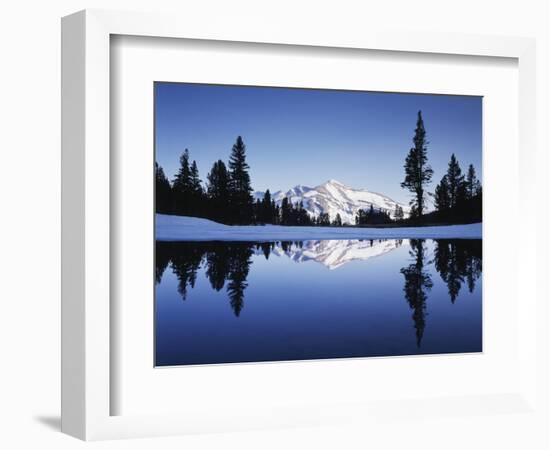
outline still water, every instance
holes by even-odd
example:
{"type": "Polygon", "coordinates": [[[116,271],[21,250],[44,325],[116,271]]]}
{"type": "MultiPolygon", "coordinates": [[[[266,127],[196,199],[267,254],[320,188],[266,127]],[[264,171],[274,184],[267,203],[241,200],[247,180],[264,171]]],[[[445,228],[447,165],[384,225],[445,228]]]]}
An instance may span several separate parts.
{"type": "Polygon", "coordinates": [[[328,240],[285,242],[156,242],[156,290],[155,357],[157,366],[222,363],[468,352],[482,352],[482,241],[463,239],[439,240],[328,240]]]}

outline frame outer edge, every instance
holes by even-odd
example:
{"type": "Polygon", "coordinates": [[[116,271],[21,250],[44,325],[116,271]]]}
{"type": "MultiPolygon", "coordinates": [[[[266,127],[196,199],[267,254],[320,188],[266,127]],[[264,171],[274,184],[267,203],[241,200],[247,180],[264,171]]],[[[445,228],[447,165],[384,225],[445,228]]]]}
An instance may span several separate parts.
{"type": "MultiPolygon", "coordinates": [[[[109,35],[114,34],[134,34],[140,36],[150,36],[285,44],[294,45],[384,49],[392,51],[411,51],[406,41],[407,33],[371,33],[367,36],[339,37],[315,34],[306,41],[291,31],[288,38],[281,41],[276,32],[253,30],[252,35],[260,38],[251,40],[249,32],[204,31],[191,21],[182,29],[181,18],[163,14],[141,14],[91,9],[62,18],[62,222],[61,250],[62,263],[62,432],[81,439],[90,440],[181,434],[186,432],[179,418],[172,416],[163,419],[164,423],[149,423],[147,419],[109,416],[109,368],[102,351],[109,349],[109,242],[109,35]],[[86,219],[97,215],[96,229],[86,229],[86,219]],[[93,188],[100,190],[92,195],[93,188]]],[[[494,56],[520,58],[520,91],[532,98],[517,105],[521,112],[531,111],[536,93],[531,71],[535,69],[534,41],[524,38],[497,36],[445,35],[435,42],[426,39],[432,35],[415,32],[416,40],[415,52],[494,56]],[[531,77],[524,79],[526,68],[531,77]]],[[[530,399],[537,394],[532,364],[528,364],[528,370],[521,375],[522,392],[530,399]]],[[[533,137],[525,134],[534,130],[534,124],[525,124],[520,127],[519,145],[523,149],[535,142],[533,137]]],[[[522,334],[522,347],[536,339],[536,331],[522,334]]],[[[536,254],[535,239],[533,235],[523,255],[536,254]]],[[[534,163],[529,159],[518,168],[523,175],[534,163]]],[[[522,183],[519,188],[522,193],[532,192],[533,187],[522,183]]],[[[525,204],[521,211],[530,209],[525,204]]]]}
{"type": "MultiPolygon", "coordinates": [[[[536,39],[526,40],[522,54],[518,57],[519,81],[518,117],[519,125],[518,143],[522,157],[518,163],[519,173],[519,210],[522,218],[519,233],[522,238],[522,244],[519,249],[518,261],[530,261],[530,266],[518,263],[518,273],[523,274],[522,279],[531,279],[528,286],[523,285],[518,288],[518,297],[522,303],[529,304],[528,310],[533,314],[537,315],[538,310],[537,305],[537,229],[533,227],[537,220],[537,210],[539,198],[537,194],[537,62],[537,50],[536,39]]],[[[526,400],[535,409],[540,406],[537,364],[537,327],[529,327],[529,317],[526,317],[525,308],[518,313],[520,357],[521,370],[520,379],[520,385],[526,400]]]]}
{"type": "Polygon", "coordinates": [[[110,91],[110,49],[109,45],[111,32],[101,16],[92,11],[85,10],[84,57],[85,83],[83,88],[85,100],[84,107],[84,178],[84,258],[84,316],[82,320],[85,325],[84,351],[86,383],[84,387],[85,413],[85,440],[100,440],[113,418],[110,413],[110,279],[110,91]]]}
{"type": "Polygon", "coordinates": [[[61,120],[62,124],[61,141],[62,145],[61,154],[61,209],[62,213],[61,222],[61,320],[62,324],[61,337],[61,430],[65,433],[81,439],[86,439],[85,356],[85,238],[85,120],[85,63],[86,55],[85,48],[86,34],[85,12],[81,11],[63,18],[61,24],[61,45],[62,49],[61,72],[61,120]]]}

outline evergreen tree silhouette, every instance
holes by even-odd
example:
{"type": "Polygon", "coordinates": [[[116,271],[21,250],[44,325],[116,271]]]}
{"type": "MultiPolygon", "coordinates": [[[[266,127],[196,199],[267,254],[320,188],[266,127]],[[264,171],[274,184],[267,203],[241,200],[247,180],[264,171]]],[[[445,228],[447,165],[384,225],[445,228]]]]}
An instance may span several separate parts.
{"type": "Polygon", "coordinates": [[[161,166],[155,161],[155,197],[156,199],[155,204],[157,213],[167,214],[172,212],[172,188],[161,166]]]}
{"type": "Polygon", "coordinates": [[[255,224],[266,224],[263,220],[264,215],[263,214],[262,201],[258,198],[253,204],[253,211],[252,218],[253,216],[252,222],[255,224]]]}
{"type": "Polygon", "coordinates": [[[189,215],[191,208],[192,190],[191,171],[189,161],[189,152],[187,148],[180,157],[180,166],[178,172],[175,177],[172,184],[174,207],[174,212],[181,215],[189,215]]]}
{"type": "Polygon", "coordinates": [[[435,192],[435,207],[438,212],[443,213],[447,211],[450,207],[450,200],[449,185],[447,175],[444,175],[439,183],[436,187],[435,192]]]}
{"type": "Polygon", "coordinates": [[[274,223],[274,213],[272,209],[273,207],[271,196],[269,189],[268,188],[264,194],[263,199],[261,203],[261,222],[264,223],[270,223],[270,224],[274,223]]]}
{"type": "Polygon", "coordinates": [[[196,195],[201,195],[203,194],[203,190],[200,179],[197,165],[195,160],[194,160],[191,166],[190,173],[190,183],[192,192],[196,195]]]}
{"type": "Polygon", "coordinates": [[[223,160],[219,160],[214,163],[210,172],[207,176],[207,193],[209,210],[207,215],[211,219],[222,222],[227,222],[229,218],[228,216],[229,196],[229,174],[223,160]]]}
{"type": "Polygon", "coordinates": [[[239,135],[234,145],[233,145],[229,161],[229,168],[230,180],[229,187],[231,211],[234,223],[241,224],[248,224],[252,222],[253,218],[253,199],[251,194],[252,190],[249,172],[249,166],[246,161],[246,147],[241,137],[239,135]]]}
{"type": "Polygon", "coordinates": [[[411,207],[411,216],[414,218],[419,218],[423,215],[425,208],[426,195],[425,188],[431,181],[433,171],[428,162],[426,133],[421,111],[418,114],[416,127],[413,141],[414,145],[410,150],[406,158],[404,166],[405,172],[405,178],[400,186],[410,191],[414,196],[410,203],[411,207]]]}
{"type": "MultiPolygon", "coordinates": [[[[392,219],[387,211],[382,209],[375,209],[373,205],[371,204],[368,210],[359,210],[356,215],[355,220],[356,225],[380,224],[391,223],[392,219]]],[[[403,217],[403,212],[398,205],[396,208],[396,217],[403,217]]]]}
{"type": "Polygon", "coordinates": [[[465,191],[464,178],[458,161],[453,153],[449,162],[446,176],[448,185],[449,205],[450,208],[454,208],[458,206],[463,199],[465,191]]]}
{"type": "Polygon", "coordinates": [[[481,185],[477,177],[474,166],[470,164],[467,171],[466,180],[466,189],[467,199],[470,200],[481,193],[481,185]]]}
{"type": "Polygon", "coordinates": [[[281,204],[281,224],[284,225],[290,225],[291,223],[292,208],[289,200],[286,196],[282,201],[281,204]]]}
{"type": "Polygon", "coordinates": [[[204,191],[201,182],[197,165],[195,160],[193,160],[190,170],[190,187],[191,191],[190,198],[190,215],[201,217],[203,212],[205,208],[204,201],[204,191]]]}
{"type": "Polygon", "coordinates": [[[330,226],[330,217],[328,213],[321,213],[318,217],[318,222],[319,226],[330,226]]]}
{"type": "Polygon", "coordinates": [[[404,219],[404,213],[403,208],[399,205],[397,203],[395,208],[394,215],[394,220],[396,221],[400,221],[404,219]]]}
{"type": "Polygon", "coordinates": [[[280,217],[281,213],[279,205],[276,205],[274,201],[272,201],[272,209],[274,213],[274,218],[273,223],[276,224],[280,224],[281,222],[281,221],[280,217]]]}

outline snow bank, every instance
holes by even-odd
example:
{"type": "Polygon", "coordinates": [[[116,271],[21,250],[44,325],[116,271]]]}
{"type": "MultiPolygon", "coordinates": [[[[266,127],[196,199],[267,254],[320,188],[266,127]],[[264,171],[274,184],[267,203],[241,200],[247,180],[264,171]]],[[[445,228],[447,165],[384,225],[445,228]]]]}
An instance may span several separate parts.
{"type": "Polygon", "coordinates": [[[156,239],[163,241],[207,241],[214,240],[237,241],[276,241],[347,239],[366,239],[449,238],[478,239],[482,237],[482,223],[462,225],[422,227],[384,228],[325,227],[301,227],[266,225],[262,226],[230,226],[217,223],[206,219],[199,218],[156,214],[156,239]]]}

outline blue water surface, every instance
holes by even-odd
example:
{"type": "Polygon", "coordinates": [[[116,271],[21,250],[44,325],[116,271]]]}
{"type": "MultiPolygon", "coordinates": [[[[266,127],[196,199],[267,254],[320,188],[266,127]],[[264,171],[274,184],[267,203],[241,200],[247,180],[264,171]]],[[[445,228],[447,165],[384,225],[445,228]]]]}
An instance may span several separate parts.
{"type": "Polygon", "coordinates": [[[481,240],[454,239],[450,240],[347,240],[249,243],[235,242],[156,242],[156,287],[155,360],[157,366],[270,361],[466,352],[482,352],[482,269],[481,240]]]}

